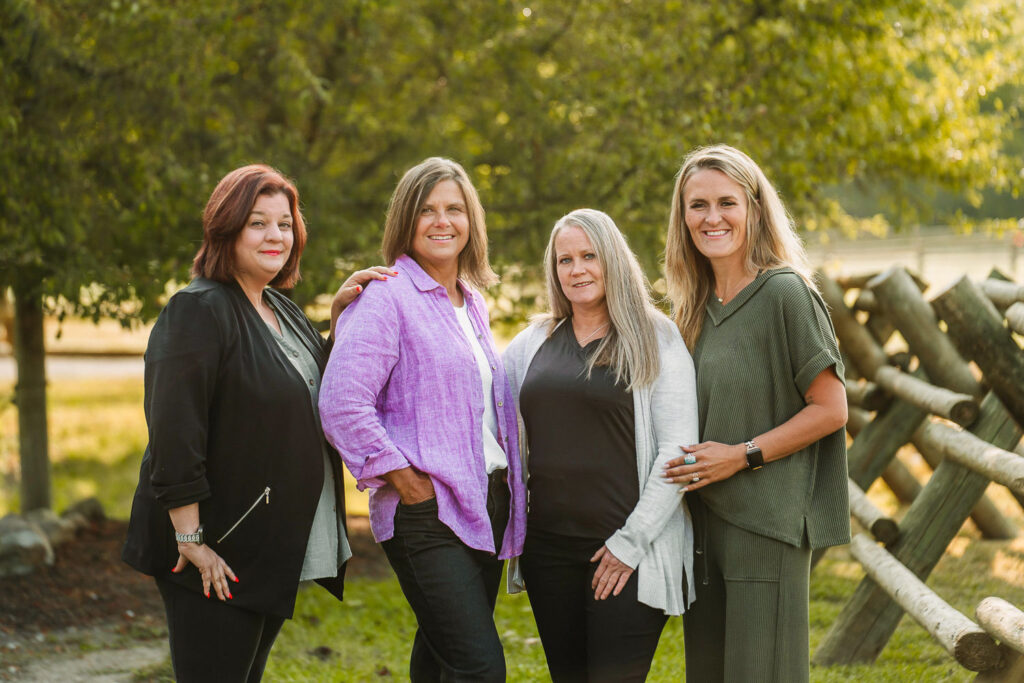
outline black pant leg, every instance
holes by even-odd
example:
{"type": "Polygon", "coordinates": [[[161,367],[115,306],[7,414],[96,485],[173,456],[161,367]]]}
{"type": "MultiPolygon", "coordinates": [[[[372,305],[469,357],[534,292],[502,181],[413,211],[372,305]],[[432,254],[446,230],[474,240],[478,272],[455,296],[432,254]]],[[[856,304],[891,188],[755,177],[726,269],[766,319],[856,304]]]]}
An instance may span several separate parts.
{"type": "Polygon", "coordinates": [[[168,627],[172,663],[178,683],[253,683],[260,680],[270,651],[284,620],[233,606],[182,587],[174,583],[157,579],[156,583],[164,603],[168,627]]]}
{"type": "MultiPolygon", "coordinates": [[[[667,617],[662,610],[638,602],[638,575],[634,572],[618,596],[610,596],[603,600],[596,600],[592,589],[587,592],[587,666],[589,683],[624,683],[645,681],[658,645],[667,617]]],[[[584,583],[589,589],[597,564],[591,563],[584,583]]]]}
{"type": "Polygon", "coordinates": [[[382,544],[407,599],[417,618],[418,628],[410,664],[410,679],[416,683],[420,681],[505,681],[504,652],[493,620],[493,611],[503,563],[494,555],[469,548],[437,517],[436,499],[408,506],[401,505],[395,514],[395,536],[382,544]]]}
{"type": "Polygon", "coordinates": [[[285,618],[270,615],[265,615],[260,637],[246,683],[256,683],[262,679],[268,658],[273,645],[284,624],[285,618]]]}
{"type": "Polygon", "coordinates": [[[551,678],[554,683],[587,683],[587,665],[586,580],[588,567],[561,544],[551,544],[528,535],[520,563],[524,580],[551,678]]]}

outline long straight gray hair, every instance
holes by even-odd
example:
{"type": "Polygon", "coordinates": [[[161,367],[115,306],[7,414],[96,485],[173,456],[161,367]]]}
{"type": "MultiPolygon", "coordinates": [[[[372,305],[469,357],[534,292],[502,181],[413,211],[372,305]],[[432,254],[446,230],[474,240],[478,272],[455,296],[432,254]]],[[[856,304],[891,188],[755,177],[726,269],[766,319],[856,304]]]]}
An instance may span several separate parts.
{"type": "Polygon", "coordinates": [[[616,383],[624,383],[630,391],[653,383],[660,370],[659,354],[655,321],[665,316],[653,305],[647,280],[639,263],[620,230],[606,213],[591,209],[578,209],[562,217],[553,227],[544,257],[549,310],[537,318],[549,321],[549,335],[559,322],[572,317],[572,305],[561,288],[557,271],[556,239],[562,230],[571,226],[580,228],[589,239],[602,270],[605,289],[605,300],[610,320],[609,330],[589,359],[586,368],[588,379],[594,366],[607,366],[613,371],[616,383]]]}

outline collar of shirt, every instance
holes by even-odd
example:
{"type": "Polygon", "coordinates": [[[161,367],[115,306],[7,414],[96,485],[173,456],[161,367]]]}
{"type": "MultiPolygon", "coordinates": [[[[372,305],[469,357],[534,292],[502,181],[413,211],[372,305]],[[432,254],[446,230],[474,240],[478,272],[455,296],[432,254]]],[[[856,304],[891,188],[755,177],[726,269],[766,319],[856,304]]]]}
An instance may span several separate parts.
{"type": "MultiPolygon", "coordinates": [[[[412,257],[407,254],[402,254],[395,260],[395,267],[402,272],[406,273],[415,287],[422,292],[431,291],[443,286],[431,277],[412,257]]],[[[468,299],[472,299],[477,295],[470,286],[460,279],[458,281],[464,296],[468,299]]]]}

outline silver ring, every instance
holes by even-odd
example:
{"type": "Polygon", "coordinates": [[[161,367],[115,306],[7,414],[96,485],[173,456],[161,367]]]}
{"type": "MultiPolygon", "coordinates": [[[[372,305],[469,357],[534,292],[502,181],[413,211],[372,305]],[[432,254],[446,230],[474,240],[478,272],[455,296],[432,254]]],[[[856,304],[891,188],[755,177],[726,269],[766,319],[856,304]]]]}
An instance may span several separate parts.
{"type": "Polygon", "coordinates": [[[687,454],[684,458],[684,465],[691,465],[696,464],[697,460],[695,455],[691,454],[687,454]]]}
{"type": "Polygon", "coordinates": [[[700,481],[700,476],[696,473],[692,475],[691,482],[696,483],[700,481]]]}

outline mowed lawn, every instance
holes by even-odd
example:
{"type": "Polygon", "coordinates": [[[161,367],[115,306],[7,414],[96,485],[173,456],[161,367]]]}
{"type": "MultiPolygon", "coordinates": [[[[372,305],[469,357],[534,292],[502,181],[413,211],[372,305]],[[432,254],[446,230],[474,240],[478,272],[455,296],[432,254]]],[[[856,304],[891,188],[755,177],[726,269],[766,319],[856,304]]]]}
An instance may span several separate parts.
{"type": "MultiPolygon", "coordinates": [[[[415,623],[395,581],[358,578],[348,582],[343,605],[315,586],[301,589],[295,619],[286,624],[272,654],[265,681],[367,681],[407,679],[407,658],[415,623]]],[[[111,517],[127,518],[146,438],[140,378],[105,380],[59,380],[50,383],[50,439],[55,507],[58,511],[87,495],[98,497],[111,517]]],[[[986,596],[995,595],[1024,606],[1024,537],[1012,542],[983,541],[968,523],[927,583],[955,607],[972,618],[975,606],[986,596]]],[[[971,681],[974,675],[960,666],[911,619],[906,617],[876,663],[871,666],[812,668],[811,681],[971,681]]],[[[505,644],[510,681],[547,681],[544,659],[526,596],[500,596],[495,621],[505,644]]],[[[844,548],[832,549],[813,572],[811,586],[811,645],[814,650],[865,573],[844,548]]],[[[18,509],[17,415],[11,399],[12,385],[0,385],[0,514],[18,509]]],[[[662,638],[649,681],[680,681],[684,675],[682,619],[670,619],[662,638]]],[[[998,506],[1020,526],[1024,524],[1020,506],[1004,489],[992,486],[989,491],[998,506]]],[[[869,492],[878,505],[896,514],[901,511],[880,483],[869,492]]],[[[365,514],[365,498],[350,488],[350,514],[365,514]]],[[[139,674],[139,680],[168,679],[169,664],[139,674]]]]}

